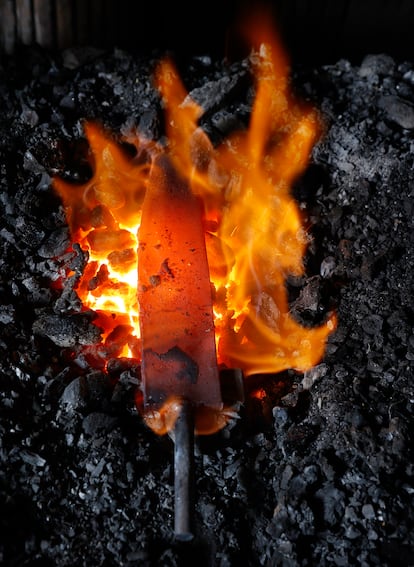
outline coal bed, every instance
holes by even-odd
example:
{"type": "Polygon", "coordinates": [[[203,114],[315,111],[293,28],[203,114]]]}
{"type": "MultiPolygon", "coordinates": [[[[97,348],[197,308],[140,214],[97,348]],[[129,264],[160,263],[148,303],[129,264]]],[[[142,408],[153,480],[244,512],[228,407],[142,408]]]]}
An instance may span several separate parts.
{"type": "MultiPolygon", "coordinates": [[[[368,54],[359,61],[342,60],[317,67],[294,64],[291,83],[297,95],[318,107],[326,129],[313,150],[311,164],[292,189],[301,209],[310,240],[305,260],[306,276],[287,280],[292,315],[305,325],[318,325],[332,309],[338,313],[338,327],[329,339],[324,359],[314,368],[302,374],[292,371],[246,378],[246,399],[237,418],[219,433],[195,439],[195,539],[188,543],[173,540],[173,444],[169,436],[157,436],[144,424],[134,404],[141,386],[138,360],[109,358],[106,370],[90,364],[90,357],[103,349],[90,313],[83,312],[69,274],[82,272],[86,257],[79,247],[72,248],[63,206],[50,183],[55,174],[77,183],[91,177],[82,123],[97,119],[120,141],[138,130],[154,140],[164,136],[162,106],[150,78],[161,53],[141,54],[115,49],[76,48],[53,52],[30,46],[2,58],[0,69],[0,200],[1,207],[0,306],[0,562],[6,566],[176,566],[190,563],[209,566],[401,566],[414,565],[413,367],[414,353],[413,275],[414,269],[414,64],[382,54],[368,54]],[[261,396],[250,395],[259,388],[261,396]]],[[[199,123],[215,144],[248,123],[254,91],[248,59],[216,61],[207,54],[177,61],[189,94],[205,109],[199,123]]]]}

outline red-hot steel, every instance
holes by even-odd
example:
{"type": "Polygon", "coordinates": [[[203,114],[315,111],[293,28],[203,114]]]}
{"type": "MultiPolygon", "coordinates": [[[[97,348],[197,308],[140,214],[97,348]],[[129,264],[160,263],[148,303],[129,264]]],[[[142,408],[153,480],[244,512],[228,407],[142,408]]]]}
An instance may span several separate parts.
{"type": "Polygon", "coordinates": [[[138,295],[142,349],[142,372],[144,391],[144,404],[149,418],[153,409],[156,413],[171,399],[185,399],[198,407],[203,406],[207,409],[220,410],[222,406],[217,364],[210,278],[206,250],[203,224],[202,207],[198,197],[193,195],[187,182],[179,177],[167,155],[154,159],[143,205],[141,223],[138,234],[138,295]]]}

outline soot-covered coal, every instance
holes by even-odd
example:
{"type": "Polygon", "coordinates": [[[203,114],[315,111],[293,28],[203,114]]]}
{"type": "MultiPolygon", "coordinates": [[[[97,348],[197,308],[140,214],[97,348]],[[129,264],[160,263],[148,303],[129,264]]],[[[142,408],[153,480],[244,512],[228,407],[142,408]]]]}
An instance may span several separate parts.
{"type": "MultiPolygon", "coordinates": [[[[3,565],[177,565],[189,560],[216,566],[259,565],[303,566],[308,565],[408,566],[414,563],[412,431],[413,427],[413,224],[414,64],[371,54],[357,65],[345,60],[315,68],[296,67],[291,78],[298,92],[318,105],[325,121],[326,132],[314,149],[311,165],[294,189],[311,239],[306,259],[307,276],[287,281],[293,314],[308,325],[319,321],[334,305],[340,322],[330,339],[324,360],[302,376],[291,371],[276,376],[252,378],[246,390],[261,386],[261,398],[247,398],[239,420],[217,435],[198,440],[196,450],[196,541],[187,548],[177,547],[173,540],[172,443],[168,437],[157,437],[143,425],[133,402],[141,384],[136,360],[110,360],[107,373],[89,363],[98,339],[91,315],[82,311],[74,288],[86,258],[78,247],[68,252],[69,237],[64,211],[50,184],[54,173],[77,182],[89,177],[81,121],[98,118],[117,136],[139,130],[157,139],[163,132],[159,99],[149,79],[158,53],[144,58],[124,51],[70,50],[54,54],[32,48],[4,59],[0,68],[0,196],[1,210],[0,247],[0,378],[1,382],[0,447],[0,557],[3,565]],[[71,277],[62,290],[59,283],[70,271],[71,277]]],[[[247,62],[216,62],[205,56],[185,61],[182,72],[192,96],[207,108],[201,123],[214,142],[248,123],[252,91],[247,62]]]]}

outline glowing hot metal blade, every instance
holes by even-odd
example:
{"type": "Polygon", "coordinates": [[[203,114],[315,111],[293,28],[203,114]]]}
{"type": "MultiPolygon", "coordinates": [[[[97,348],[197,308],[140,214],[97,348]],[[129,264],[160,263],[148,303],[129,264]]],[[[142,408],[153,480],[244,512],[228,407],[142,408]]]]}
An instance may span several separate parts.
{"type": "Polygon", "coordinates": [[[154,161],[144,202],[139,236],[138,263],[138,295],[142,344],[142,371],[144,390],[144,406],[156,409],[172,397],[184,399],[196,406],[202,405],[219,410],[222,406],[217,366],[210,280],[205,245],[200,201],[192,194],[187,183],[180,179],[168,157],[160,156],[154,161]]]}

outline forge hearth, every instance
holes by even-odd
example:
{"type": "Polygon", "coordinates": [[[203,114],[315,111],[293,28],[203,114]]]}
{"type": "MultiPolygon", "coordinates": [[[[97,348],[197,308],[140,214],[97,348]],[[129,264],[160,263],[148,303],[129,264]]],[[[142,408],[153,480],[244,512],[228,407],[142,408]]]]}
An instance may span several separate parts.
{"type": "MultiPolygon", "coordinates": [[[[385,55],[368,55],[353,65],[346,58],[326,66],[295,65],[291,78],[296,92],[321,110],[326,131],[313,150],[311,163],[294,188],[310,238],[305,275],[287,281],[291,313],[304,325],[318,325],[334,306],[338,314],[338,328],[329,340],[323,361],[303,375],[290,370],[269,376],[257,375],[246,381],[247,398],[238,419],[218,434],[197,439],[195,457],[197,538],[189,548],[178,547],[170,534],[174,495],[171,439],[152,434],[136,411],[135,398],[141,387],[137,360],[110,357],[106,371],[96,363],[117,348],[115,336],[106,345],[104,354],[92,347],[99,339],[90,313],[79,313],[78,298],[69,284],[62,289],[61,280],[72,272],[74,285],[87,260],[79,245],[67,253],[70,237],[62,205],[51,187],[51,177],[57,175],[80,184],[91,177],[82,125],[83,120],[100,120],[118,138],[138,129],[153,140],[163,136],[161,102],[150,80],[156,57],[119,50],[68,50],[53,54],[34,46],[1,60],[0,93],[1,304],[0,309],[1,448],[0,487],[1,521],[0,552],[3,565],[179,565],[187,559],[208,565],[355,565],[409,566],[414,555],[412,494],[414,489],[412,450],[413,404],[413,186],[414,64],[385,55]]],[[[180,68],[189,91],[206,109],[199,123],[216,145],[234,130],[248,125],[254,91],[246,61],[217,61],[207,56],[186,59],[180,68]]]]}

